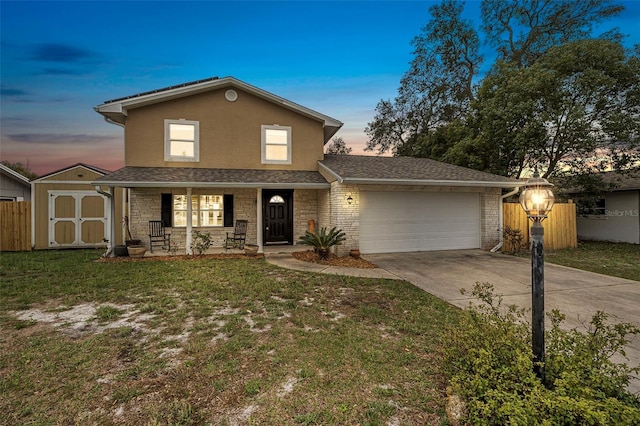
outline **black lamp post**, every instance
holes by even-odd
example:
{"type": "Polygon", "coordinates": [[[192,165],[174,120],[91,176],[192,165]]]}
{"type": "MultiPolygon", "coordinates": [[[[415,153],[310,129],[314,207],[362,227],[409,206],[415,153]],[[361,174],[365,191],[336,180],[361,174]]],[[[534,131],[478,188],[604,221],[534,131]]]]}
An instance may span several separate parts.
{"type": "Polygon", "coordinates": [[[554,204],[554,196],[551,190],[552,184],[535,172],[534,176],[527,181],[520,196],[520,202],[527,215],[533,222],[531,229],[531,254],[532,276],[532,347],[534,358],[534,372],[544,383],[545,379],[544,363],[545,359],[544,328],[544,246],[543,242],[544,230],[541,224],[554,204]]]}

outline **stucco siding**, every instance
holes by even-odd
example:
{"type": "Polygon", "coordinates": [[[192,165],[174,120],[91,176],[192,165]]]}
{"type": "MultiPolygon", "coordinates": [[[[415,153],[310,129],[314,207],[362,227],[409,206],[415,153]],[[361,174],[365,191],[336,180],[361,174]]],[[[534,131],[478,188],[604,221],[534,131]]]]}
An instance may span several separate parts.
{"type": "Polygon", "coordinates": [[[320,121],[310,118],[238,89],[238,99],[234,102],[227,101],[224,95],[226,88],[221,89],[129,110],[125,130],[125,166],[219,168],[248,169],[317,170],[317,161],[323,159],[324,132],[323,125],[320,121]],[[199,162],[168,162],[164,160],[164,119],[176,120],[183,119],[199,122],[199,162]],[[292,163],[288,165],[261,164],[261,125],[291,126],[292,163]]]}
{"type": "Polygon", "coordinates": [[[607,193],[605,197],[605,215],[601,216],[591,216],[583,217],[579,216],[576,218],[578,238],[583,240],[587,240],[621,242],[640,244],[640,191],[621,191],[619,192],[607,193]]]}

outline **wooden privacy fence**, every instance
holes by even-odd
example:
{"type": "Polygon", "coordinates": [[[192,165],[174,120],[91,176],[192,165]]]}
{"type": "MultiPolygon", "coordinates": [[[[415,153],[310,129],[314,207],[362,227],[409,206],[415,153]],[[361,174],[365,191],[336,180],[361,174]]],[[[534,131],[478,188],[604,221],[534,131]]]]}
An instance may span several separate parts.
{"type": "Polygon", "coordinates": [[[0,251],[27,251],[31,250],[31,202],[0,202],[0,251]]]}
{"type": "MultiPolygon", "coordinates": [[[[544,245],[545,249],[554,250],[566,248],[577,248],[576,205],[572,203],[560,203],[554,205],[547,218],[542,223],[544,230],[544,245]]],[[[523,244],[525,249],[529,247],[529,241],[531,222],[527,217],[523,209],[519,203],[503,203],[503,223],[504,229],[510,228],[514,230],[519,230],[523,238],[523,244]]],[[[509,238],[504,239],[503,251],[508,252],[515,251],[509,238]]]]}

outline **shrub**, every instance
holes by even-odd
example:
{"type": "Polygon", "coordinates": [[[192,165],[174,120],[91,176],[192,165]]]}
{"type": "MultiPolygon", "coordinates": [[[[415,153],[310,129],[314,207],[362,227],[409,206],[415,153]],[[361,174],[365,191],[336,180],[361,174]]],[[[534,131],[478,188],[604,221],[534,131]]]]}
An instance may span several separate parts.
{"type": "Polygon", "coordinates": [[[640,424],[640,399],[625,389],[632,376],[640,370],[612,362],[611,355],[624,353],[624,345],[629,341],[627,336],[638,334],[638,328],[630,324],[607,324],[608,315],[597,312],[585,334],[576,330],[564,331],[560,327],[564,318],[558,311],[551,312],[552,328],[547,334],[546,361],[546,387],[533,373],[530,326],[524,315],[526,311],[515,306],[502,306],[502,296],[494,296],[492,285],[477,283],[472,294],[482,303],[469,307],[457,328],[448,331],[451,340],[446,350],[446,370],[453,390],[466,401],[466,421],[475,425],[513,424],[542,425],[581,425],[640,424]]]}
{"type": "Polygon", "coordinates": [[[211,246],[213,241],[210,233],[206,232],[201,232],[196,230],[192,232],[193,239],[193,243],[192,247],[196,250],[197,254],[200,255],[204,254],[211,246]]]}
{"type": "Polygon", "coordinates": [[[334,246],[339,245],[346,240],[345,234],[341,229],[337,230],[335,226],[327,233],[327,227],[322,227],[318,233],[312,233],[306,230],[305,235],[299,237],[299,243],[307,245],[313,246],[315,250],[319,254],[321,258],[327,258],[330,248],[334,246]]]}
{"type": "Polygon", "coordinates": [[[505,226],[503,233],[503,237],[505,244],[502,250],[509,254],[513,254],[518,253],[524,249],[525,245],[525,238],[520,229],[511,228],[510,226],[505,226]]]}

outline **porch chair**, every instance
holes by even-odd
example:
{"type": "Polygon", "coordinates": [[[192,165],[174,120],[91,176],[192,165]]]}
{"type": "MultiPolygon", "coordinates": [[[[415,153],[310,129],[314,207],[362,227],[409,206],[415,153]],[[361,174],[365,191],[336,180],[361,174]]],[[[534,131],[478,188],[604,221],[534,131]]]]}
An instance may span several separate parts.
{"type": "Polygon", "coordinates": [[[226,233],[225,248],[226,249],[237,247],[240,249],[244,248],[245,243],[248,220],[236,220],[234,231],[233,233],[228,232],[226,233]]]}
{"type": "Polygon", "coordinates": [[[170,233],[166,232],[162,220],[153,220],[149,222],[149,230],[150,248],[150,252],[153,253],[153,249],[154,245],[156,246],[165,247],[165,245],[168,250],[170,246],[170,233]]]}

